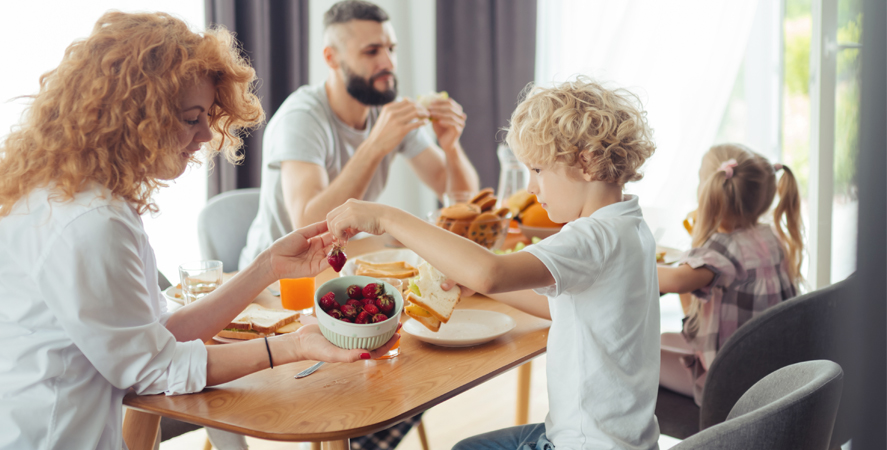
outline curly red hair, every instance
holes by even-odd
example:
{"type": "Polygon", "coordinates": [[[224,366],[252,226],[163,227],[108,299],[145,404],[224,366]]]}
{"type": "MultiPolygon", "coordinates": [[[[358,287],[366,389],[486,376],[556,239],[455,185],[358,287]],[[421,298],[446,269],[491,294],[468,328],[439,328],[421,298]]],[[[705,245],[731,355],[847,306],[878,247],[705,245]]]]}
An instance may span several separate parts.
{"type": "Polygon", "coordinates": [[[237,162],[243,158],[237,151],[242,146],[241,134],[264,121],[264,113],[254,92],[255,72],[243,57],[231,33],[221,27],[195,34],[183,21],[165,13],[134,14],[109,12],[100,17],[89,37],[69,45],[58,68],[41,75],[40,88],[19,124],[0,147],[0,218],[8,215],[14,204],[35,188],[52,185],[55,190],[54,197],[60,201],[69,199],[91,182],[96,182],[136,208],[141,213],[158,210],[150,197],[168,179],[176,176],[181,169],[178,135],[182,128],[179,100],[183,91],[207,76],[215,84],[215,100],[209,112],[209,125],[215,137],[204,147],[209,157],[221,151],[229,161],[237,162]]]}

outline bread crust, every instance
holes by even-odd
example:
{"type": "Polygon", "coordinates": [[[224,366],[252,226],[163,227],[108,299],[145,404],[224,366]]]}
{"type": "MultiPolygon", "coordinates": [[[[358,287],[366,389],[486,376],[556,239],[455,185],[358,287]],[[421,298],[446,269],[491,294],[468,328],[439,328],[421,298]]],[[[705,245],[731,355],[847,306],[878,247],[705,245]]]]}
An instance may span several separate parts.
{"type": "Polygon", "coordinates": [[[273,336],[274,333],[269,334],[265,334],[251,331],[235,331],[227,329],[224,329],[215,335],[224,338],[233,339],[248,340],[262,338],[268,336],[273,336]]]}
{"type": "MultiPolygon", "coordinates": [[[[427,305],[422,298],[417,296],[413,292],[409,292],[407,297],[410,302],[415,304],[429,312],[434,318],[444,323],[447,323],[452,314],[451,310],[448,316],[444,316],[427,305]]],[[[456,304],[461,300],[461,293],[458,293],[456,304]]],[[[411,317],[415,317],[411,315],[411,317]]]]}

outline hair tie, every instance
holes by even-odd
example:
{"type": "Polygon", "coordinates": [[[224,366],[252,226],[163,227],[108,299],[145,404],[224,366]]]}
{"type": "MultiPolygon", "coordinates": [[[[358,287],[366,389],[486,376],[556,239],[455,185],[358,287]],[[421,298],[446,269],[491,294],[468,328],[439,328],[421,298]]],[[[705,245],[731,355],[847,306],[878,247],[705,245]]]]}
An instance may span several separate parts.
{"type": "Polygon", "coordinates": [[[733,175],[733,168],[739,165],[735,159],[730,159],[730,160],[723,162],[719,167],[717,171],[721,171],[725,172],[726,179],[730,179],[733,175]]]}
{"type": "Polygon", "coordinates": [[[779,163],[774,163],[776,164],[773,164],[774,171],[778,171],[784,168],[783,164],[779,163]]]}

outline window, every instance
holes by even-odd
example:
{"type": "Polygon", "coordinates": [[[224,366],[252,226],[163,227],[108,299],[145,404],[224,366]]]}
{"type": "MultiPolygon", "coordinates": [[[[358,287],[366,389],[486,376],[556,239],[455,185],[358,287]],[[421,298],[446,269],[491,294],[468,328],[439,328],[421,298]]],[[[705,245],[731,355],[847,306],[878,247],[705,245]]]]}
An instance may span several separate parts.
{"type": "MultiPolygon", "coordinates": [[[[0,140],[4,139],[11,127],[18,123],[22,113],[28,105],[27,99],[15,98],[36,93],[40,75],[57,66],[67,46],[75,40],[87,36],[98,18],[109,9],[128,11],[164,11],[178,16],[197,29],[204,28],[204,0],[93,0],[89,2],[58,1],[12,2],[4,4],[4,12],[0,18],[0,41],[7,43],[0,51],[0,58],[6,63],[0,90],[0,140]]],[[[198,213],[206,201],[206,169],[202,167],[190,169],[167,189],[163,189],[154,197],[162,213],[155,217],[142,216],[156,254],[159,268],[175,283],[178,264],[190,259],[199,259],[196,231],[198,213]]]]}

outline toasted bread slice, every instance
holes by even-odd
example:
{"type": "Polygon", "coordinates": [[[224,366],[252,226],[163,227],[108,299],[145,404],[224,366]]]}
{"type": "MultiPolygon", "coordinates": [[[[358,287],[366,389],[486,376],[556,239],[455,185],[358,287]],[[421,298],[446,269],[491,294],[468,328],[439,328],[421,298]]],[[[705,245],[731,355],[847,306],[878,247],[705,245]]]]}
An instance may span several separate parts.
{"type": "Polygon", "coordinates": [[[242,312],[225,328],[229,330],[249,331],[253,331],[267,335],[272,335],[277,329],[294,321],[299,317],[299,313],[293,311],[268,309],[257,304],[251,304],[242,312]]]}
{"type": "Polygon", "coordinates": [[[379,263],[375,262],[371,262],[359,259],[355,259],[355,265],[359,267],[363,267],[375,269],[380,270],[392,270],[415,269],[413,266],[403,261],[383,262],[379,263]]]}
{"type": "Polygon", "coordinates": [[[391,269],[387,270],[358,266],[358,268],[355,272],[356,275],[373,277],[376,278],[396,278],[401,279],[415,277],[419,272],[415,269],[391,269]]]}
{"type": "Polygon", "coordinates": [[[441,321],[432,316],[428,311],[415,304],[411,304],[404,308],[404,313],[409,317],[414,319],[433,332],[439,331],[441,325],[441,321]]]}
{"type": "Polygon", "coordinates": [[[254,331],[234,330],[228,329],[223,329],[216,335],[219,337],[233,339],[237,339],[246,340],[262,338],[271,335],[256,332],[254,331]]]}
{"type": "Polygon", "coordinates": [[[424,262],[418,266],[419,273],[419,277],[414,281],[419,290],[421,295],[417,295],[413,292],[408,293],[408,300],[427,311],[435,318],[444,323],[448,322],[456,305],[460,299],[461,293],[460,289],[454,288],[448,291],[444,291],[439,285],[447,278],[439,271],[426,262],[424,262]]]}
{"type": "Polygon", "coordinates": [[[299,322],[294,321],[277,329],[275,334],[282,334],[294,332],[301,328],[302,324],[299,322]]]}

